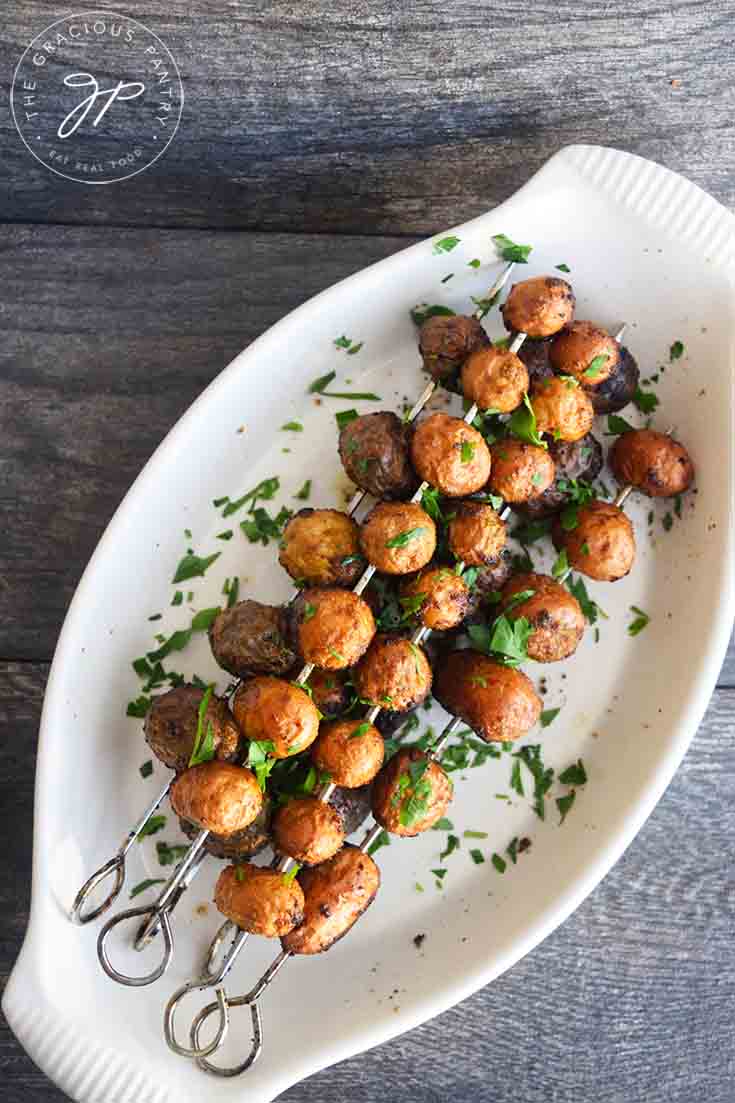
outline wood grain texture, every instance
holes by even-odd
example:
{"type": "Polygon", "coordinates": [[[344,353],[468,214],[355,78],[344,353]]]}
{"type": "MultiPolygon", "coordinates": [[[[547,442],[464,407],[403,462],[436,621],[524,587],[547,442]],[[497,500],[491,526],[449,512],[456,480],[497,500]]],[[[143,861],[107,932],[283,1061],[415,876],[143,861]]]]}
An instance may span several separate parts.
{"type": "MultiPolygon", "coordinates": [[[[216,0],[192,7],[189,0],[129,0],[124,9],[160,35],[178,60],[187,99],[179,132],[164,156],[152,168],[118,186],[86,187],[60,179],[35,161],[20,140],[7,112],[0,119],[3,154],[0,200],[5,220],[128,225],[193,226],[372,233],[429,233],[479,214],[508,196],[561,145],[582,141],[612,145],[658,160],[694,180],[726,204],[735,201],[735,130],[730,93],[735,81],[735,52],[731,49],[732,0],[641,0],[633,6],[618,1],[544,0],[540,3],[422,0],[399,6],[387,0],[355,0],[347,7],[319,0],[307,6],[284,0],[216,0]]],[[[50,22],[68,13],[68,4],[11,1],[0,39],[0,66],[7,85],[26,44],[50,22]]]]}
{"type": "MultiPolygon", "coordinates": [[[[519,965],[458,1007],[405,1036],[315,1076],[280,1097],[286,1103],[410,1101],[414,1103],[581,1103],[695,1103],[731,1103],[735,1050],[732,1028],[732,838],[735,831],[735,805],[730,797],[735,760],[732,732],[735,692],[720,690],[667,794],[618,865],[572,917],[519,965]]],[[[13,826],[0,857],[0,913],[4,917],[0,950],[0,977],[4,981],[19,947],[27,917],[35,737],[48,665],[13,663],[0,667],[0,726],[14,737],[0,743],[0,767],[11,800],[4,805],[13,826]]],[[[3,1103],[59,1103],[66,1098],[33,1066],[4,1026],[0,1031],[3,1103]]],[[[431,931],[424,952],[431,953],[431,931]]]]}

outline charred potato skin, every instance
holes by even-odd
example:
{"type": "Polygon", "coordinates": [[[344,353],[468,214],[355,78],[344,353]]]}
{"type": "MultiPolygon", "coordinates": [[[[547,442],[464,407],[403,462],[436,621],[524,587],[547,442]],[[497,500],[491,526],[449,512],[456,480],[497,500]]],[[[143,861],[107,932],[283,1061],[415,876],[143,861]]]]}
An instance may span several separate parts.
{"type": "Polygon", "coordinates": [[[422,324],[419,335],[419,350],[423,360],[423,368],[437,381],[443,381],[460,369],[467,357],[476,350],[489,346],[490,341],[484,329],[478,320],[469,316],[459,315],[434,315],[422,324]]]}
{"type": "Polygon", "coordinates": [[[373,901],[380,886],[380,872],[373,858],[347,843],[333,858],[315,867],[301,871],[298,876],[305,900],[303,923],[281,939],[283,949],[295,954],[313,954],[325,951],[348,932],[373,901]]]}
{"type": "Polygon", "coordinates": [[[414,503],[384,503],[375,506],[363,521],[360,536],[361,547],[366,558],[380,572],[391,575],[409,574],[424,567],[433,557],[436,547],[436,527],[433,520],[421,507],[414,503]],[[390,542],[413,530],[420,530],[403,546],[388,547],[390,542]]]}
{"type": "Polygon", "coordinates": [[[303,590],[291,607],[290,614],[293,640],[302,659],[324,670],[342,670],[355,664],[366,651],[375,634],[376,629],[374,617],[368,604],[361,596],[339,588],[312,588],[303,590]]]}
{"type": "Polygon", "coordinates": [[[234,714],[246,738],[253,741],[269,741],[274,744],[273,757],[282,758],[307,748],[318,735],[319,715],[315,705],[304,691],[288,682],[269,676],[257,676],[243,683],[237,690],[233,698],[232,706],[234,714]]]}
{"type": "Polygon", "coordinates": [[[295,880],[286,880],[281,872],[250,863],[243,863],[236,866],[227,866],[220,874],[215,886],[214,901],[219,911],[242,930],[269,938],[279,938],[286,935],[304,920],[304,896],[300,884],[295,880]]]}
{"type": "Polygon", "coordinates": [[[279,808],[273,816],[272,829],[275,849],[305,865],[314,865],[329,859],[340,849],[344,841],[344,832],[340,815],[332,806],[313,796],[295,797],[279,808]]]}
{"type": "Polygon", "coordinates": [[[491,605],[491,596],[499,593],[512,574],[513,570],[513,562],[512,555],[508,549],[504,549],[495,561],[478,568],[478,572],[470,592],[470,603],[466,618],[466,622],[475,622],[479,619],[488,619],[483,611],[491,605]]]}
{"type": "Polygon", "coordinates": [[[585,619],[578,601],[565,587],[547,575],[530,572],[514,576],[503,589],[500,611],[513,620],[524,616],[533,630],[527,642],[527,650],[529,658],[543,663],[561,661],[574,653],[584,633],[585,619]],[[511,599],[525,591],[533,591],[533,595],[508,610],[507,606],[511,599]]]}
{"type": "Polygon", "coordinates": [[[334,791],[330,799],[329,803],[340,815],[345,836],[349,836],[359,828],[370,815],[371,807],[370,797],[372,786],[367,785],[352,789],[338,786],[334,791]]]}
{"type": "Polygon", "coordinates": [[[312,699],[318,710],[327,718],[335,718],[347,709],[350,703],[351,697],[344,672],[315,669],[310,676],[308,682],[312,699]]]}
{"type": "Polygon", "coordinates": [[[417,747],[408,747],[399,750],[383,768],[373,784],[372,799],[373,818],[389,833],[405,837],[413,837],[432,827],[444,814],[452,799],[454,786],[445,771],[435,762],[428,759],[428,755],[417,747]],[[430,785],[426,810],[409,824],[401,823],[401,813],[406,801],[414,794],[414,786],[411,782],[410,768],[412,764],[427,761],[428,765],[422,776],[430,785]]]}
{"type": "Polygon", "coordinates": [[[496,442],[491,446],[492,466],[489,487],[507,502],[512,503],[525,502],[539,497],[553,484],[556,473],[555,463],[547,449],[508,437],[496,442]]]}
{"type": "Polygon", "coordinates": [[[550,344],[553,338],[549,337],[537,339],[527,338],[516,354],[526,367],[528,373],[530,385],[538,380],[549,377],[554,374],[549,357],[550,344]]]}
{"type": "Polygon", "coordinates": [[[263,806],[263,795],[254,774],[245,767],[212,760],[185,770],[174,780],[170,793],[171,804],[176,814],[195,824],[201,829],[226,837],[242,831],[258,817],[263,806]]]}
{"type": "Polygon", "coordinates": [[[467,566],[482,567],[496,562],[505,546],[507,538],[507,525],[492,507],[482,502],[465,501],[457,504],[453,516],[449,522],[447,535],[449,547],[453,555],[467,566]]]}
{"type": "Polygon", "coordinates": [[[614,372],[619,360],[619,346],[613,337],[602,328],[589,321],[575,320],[561,330],[552,341],[549,354],[551,363],[556,373],[563,375],[571,375],[582,385],[592,390],[602,384],[614,372]],[[602,362],[594,366],[594,374],[589,375],[592,363],[599,357],[604,358],[602,362]]]}
{"type": "MultiPolygon", "coordinates": [[[[198,722],[198,711],[205,693],[202,689],[189,685],[182,685],[154,697],[144,723],[144,732],[146,741],[157,758],[172,770],[181,771],[187,768],[195,745],[198,722]]],[[[220,761],[233,762],[239,757],[241,749],[241,734],[226,702],[213,695],[210,699],[204,719],[204,731],[211,724],[214,737],[215,757],[220,761]]]]}
{"type": "Polygon", "coordinates": [[[380,500],[399,500],[411,497],[418,483],[410,461],[411,427],[403,423],[394,412],[385,411],[361,416],[347,424],[339,434],[339,454],[346,473],[354,484],[380,500]]]}
{"type": "Polygon", "coordinates": [[[469,604],[469,590],[463,579],[447,566],[426,569],[405,583],[401,589],[403,599],[423,598],[420,606],[413,615],[414,619],[433,631],[446,631],[457,627],[465,617],[469,604]]]}
{"type": "Polygon", "coordinates": [[[557,549],[565,548],[569,564],[572,568],[597,581],[616,581],[628,574],[634,562],[636,549],[633,526],[623,510],[612,504],[598,500],[593,500],[578,509],[576,526],[567,532],[556,518],[552,527],[552,538],[557,549]]]}
{"type": "Polygon", "coordinates": [[[327,774],[336,785],[348,788],[359,788],[370,783],[382,766],[385,754],[383,737],[374,725],[358,718],[322,724],[319,736],[312,749],[312,759],[317,768],[327,774]],[[367,724],[360,735],[354,734],[367,724]]]}
{"type": "Polygon", "coordinates": [[[609,456],[609,463],[620,484],[631,484],[649,497],[670,497],[687,492],[694,478],[694,467],[687,451],[681,444],[665,434],[649,429],[639,429],[624,433],[616,438],[609,456]]]}
{"type": "Polygon", "coordinates": [[[415,429],[411,447],[411,457],[413,465],[419,477],[449,497],[460,497],[477,492],[485,485],[490,474],[491,460],[489,449],[481,434],[462,420],[443,413],[434,413],[422,420],[415,429]]]}
{"type": "Polygon", "coordinates": [[[329,586],[352,587],[364,568],[359,551],[359,530],[357,524],[344,512],[333,509],[313,509],[305,508],[296,513],[288,522],[284,530],[279,553],[279,562],[291,577],[312,586],[329,586]]]}
{"type": "Polygon", "coordinates": [[[432,672],[424,651],[402,636],[390,634],[378,634],[365,655],[353,672],[353,680],[358,694],[361,698],[374,704],[387,704],[394,712],[407,712],[425,699],[431,691],[432,672]]]}
{"type": "MultiPolygon", "coordinates": [[[[217,858],[228,860],[245,859],[260,853],[271,842],[270,829],[271,803],[269,799],[264,795],[262,809],[254,821],[243,829],[227,837],[210,833],[206,840],[204,848],[207,853],[217,858]]],[[[197,825],[181,817],[179,821],[181,830],[189,839],[194,840],[200,831],[197,825]]]]}
{"type": "Polygon", "coordinates": [[[601,444],[592,434],[588,434],[577,442],[553,441],[549,443],[549,452],[555,464],[556,476],[554,483],[540,496],[519,504],[516,509],[527,517],[542,518],[549,517],[561,510],[569,500],[569,492],[558,484],[580,479],[590,484],[599,475],[603,464],[603,453],[601,444]]]}
{"type": "Polygon", "coordinates": [[[609,376],[597,386],[583,385],[590,397],[596,416],[619,411],[632,401],[639,383],[640,374],[637,362],[626,347],[621,346],[617,363],[609,376]]]}
{"type": "Polygon", "coordinates": [[[530,401],[536,418],[538,433],[545,433],[564,441],[577,441],[589,433],[594,422],[594,411],[590,397],[571,377],[552,376],[538,381],[531,388],[530,401]]]}
{"type": "Polygon", "coordinates": [[[529,386],[529,374],[522,360],[507,348],[492,345],[473,352],[462,366],[461,379],[464,396],[482,410],[493,409],[500,413],[510,413],[520,405],[529,386]]]}
{"type": "Polygon", "coordinates": [[[525,735],[538,720],[541,712],[541,702],[530,680],[521,671],[505,666],[473,650],[458,650],[450,653],[439,667],[435,683],[434,696],[449,712],[463,720],[484,741],[512,741],[525,735]]]}
{"type": "Polygon", "coordinates": [[[268,605],[248,599],[222,610],[213,621],[208,632],[210,645],[215,659],[220,667],[236,677],[241,678],[256,673],[280,675],[287,673],[296,664],[296,656],[286,641],[286,618],[282,608],[268,605]]]}
{"type": "Polygon", "coordinates": [[[532,278],[513,285],[505,302],[499,307],[507,330],[514,332],[525,332],[530,338],[544,338],[555,334],[572,320],[575,307],[575,297],[570,284],[566,281],[557,277],[546,276],[532,278]]]}

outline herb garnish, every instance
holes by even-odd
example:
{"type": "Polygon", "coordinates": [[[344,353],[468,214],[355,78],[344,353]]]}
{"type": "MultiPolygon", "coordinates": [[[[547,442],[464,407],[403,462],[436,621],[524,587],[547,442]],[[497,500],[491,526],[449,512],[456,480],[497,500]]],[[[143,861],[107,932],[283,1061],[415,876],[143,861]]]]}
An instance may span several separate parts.
{"type": "Polygon", "coordinates": [[[143,694],[134,700],[129,702],[126,709],[126,714],[128,717],[140,719],[145,717],[151,705],[151,698],[143,694]]]}
{"type": "Polygon", "coordinates": [[[211,564],[222,554],[218,552],[206,557],[201,557],[197,556],[192,553],[187,552],[178,565],[174,576],[172,580],[174,584],[187,580],[191,578],[203,576],[211,564]]]}
{"type": "Polygon", "coordinates": [[[411,309],[410,313],[412,320],[417,327],[420,327],[428,318],[436,316],[454,316],[456,312],[448,307],[438,304],[430,305],[423,303],[417,305],[411,309]]]}
{"type": "Polygon", "coordinates": [[[261,506],[252,511],[252,519],[240,522],[240,528],[251,543],[261,542],[263,545],[267,545],[271,539],[280,540],[285,525],[293,514],[286,507],[282,507],[275,518],[271,518],[266,509],[261,506]]]}
{"type": "Polygon", "coordinates": [[[642,412],[647,415],[652,414],[659,404],[659,398],[655,393],[643,391],[638,385],[633,396],[633,401],[636,407],[642,412]]]}
{"type": "Polygon", "coordinates": [[[294,861],[294,865],[287,871],[282,874],[282,879],[285,884],[290,884],[294,879],[298,873],[301,867],[300,863],[294,861]]]}
{"type": "Polygon", "coordinates": [[[603,353],[593,358],[586,369],[582,373],[583,378],[594,379],[599,376],[606,362],[609,358],[609,353],[603,353]]]}
{"type": "Polygon", "coordinates": [[[435,521],[442,521],[442,513],[439,503],[440,491],[436,488],[427,488],[422,493],[421,506],[428,515],[435,521]]]}
{"type": "Polygon", "coordinates": [[[534,810],[541,820],[545,819],[544,797],[553,783],[554,771],[552,767],[546,768],[542,761],[540,744],[523,746],[520,751],[514,753],[513,757],[520,759],[526,766],[532,775],[534,782],[534,810]]]}
{"type": "Polygon", "coordinates": [[[650,616],[636,606],[631,606],[630,609],[636,616],[627,629],[629,635],[633,637],[639,634],[650,622],[650,616]]]}
{"type": "Polygon", "coordinates": [[[250,513],[258,500],[272,500],[280,488],[280,477],[275,476],[262,481],[240,498],[234,501],[228,499],[222,516],[227,517],[238,511],[246,502],[251,502],[250,513]]]}
{"type": "Polygon", "coordinates": [[[138,842],[144,838],[154,834],[161,830],[166,825],[166,815],[152,815],[141,828],[137,835],[138,842]]]}
{"type": "Polygon", "coordinates": [[[573,788],[569,793],[564,796],[556,798],[555,802],[560,815],[559,825],[563,824],[574,803],[576,796],[576,792],[573,788]]]}
{"type": "Polygon", "coordinates": [[[670,347],[669,356],[670,361],[672,362],[680,358],[683,354],[685,350],[684,344],[680,340],[676,340],[670,347]]]}
{"type": "Polygon", "coordinates": [[[194,743],[189,761],[189,767],[211,761],[214,757],[215,751],[213,726],[211,720],[207,722],[206,733],[204,726],[206,714],[213,694],[214,686],[209,684],[198,707],[197,720],[197,726],[194,743]]]}
{"type": "Polygon", "coordinates": [[[527,263],[529,255],[532,250],[532,246],[528,245],[519,245],[514,242],[504,234],[497,234],[492,236],[492,240],[496,248],[500,255],[505,261],[519,263],[527,263]]]}
{"type": "Polygon", "coordinates": [[[485,625],[471,625],[468,630],[469,637],[474,647],[507,666],[516,667],[528,659],[527,643],[533,631],[527,618],[521,616],[511,620],[504,614],[497,618],[491,628],[485,625]]]}
{"type": "Polygon", "coordinates": [[[379,849],[384,846],[387,846],[391,844],[390,835],[384,830],[382,830],[373,843],[369,847],[367,853],[371,856],[379,849]]]}
{"type": "Polygon", "coordinates": [[[555,266],[556,269],[565,273],[569,273],[571,270],[566,263],[562,263],[555,266]]]}
{"type": "Polygon", "coordinates": [[[340,431],[351,422],[359,417],[357,410],[353,408],[348,410],[342,411],[335,413],[335,418],[340,431]]]}
{"type": "Polygon", "coordinates": [[[149,759],[145,762],[139,767],[139,772],[142,778],[146,778],[150,776],[153,772],[153,767],[152,760],[149,759]]]}
{"type": "Polygon", "coordinates": [[[524,796],[525,794],[522,778],[520,763],[519,759],[515,759],[512,766],[510,784],[511,788],[520,796],[524,796]]]}
{"type": "Polygon", "coordinates": [[[268,757],[275,749],[273,741],[250,741],[248,747],[248,754],[247,763],[253,770],[261,790],[265,790],[267,779],[278,760],[274,758],[268,757]]]}
{"type": "Polygon", "coordinates": [[[584,581],[580,575],[575,578],[571,573],[565,580],[565,584],[570,592],[578,601],[585,617],[590,625],[595,624],[599,616],[607,617],[602,609],[589,595],[584,581]]]}
{"type": "Polygon", "coordinates": [[[404,788],[399,815],[399,821],[402,826],[413,826],[428,810],[432,789],[430,780],[425,775],[431,763],[429,757],[423,757],[419,760],[410,762],[408,767],[409,775],[401,775],[398,780],[400,785],[404,778],[407,778],[407,784],[404,788]]]}
{"type": "Polygon", "coordinates": [[[310,495],[311,490],[312,480],[308,479],[293,497],[299,500],[308,500],[310,495]]]}
{"type": "Polygon", "coordinates": [[[523,403],[514,410],[507,422],[507,427],[513,436],[527,443],[547,449],[548,445],[538,433],[536,416],[527,393],[523,397],[523,403]]]}
{"type": "Polygon", "coordinates": [[[166,883],[163,878],[150,878],[142,881],[132,888],[130,894],[130,899],[134,898],[154,885],[166,883]]]}
{"type": "Polygon", "coordinates": [[[634,427],[625,419],[615,414],[609,414],[607,420],[607,431],[605,435],[610,436],[623,434],[632,431],[634,427]]]}
{"type": "Polygon", "coordinates": [[[541,727],[544,728],[549,727],[561,710],[560,706],[547,710],[543,710],[540,715],[540,719],[541,727]]]}
{"type": "Polygon", "coordinates": [[[584,765],[581,759],[578,759],[576,763],[572,764],[559,774],[558,780],[561,784],[568,785],[582,785],[586,784],[588,779],[584,765]]]}
{"type": "Polygon", "coordinates": [[[308,388],[307,393],[316,394],[326,397],[331,397],[345,399],[373,401],[381,401],[381,397],[371,392],[360,393],[338,392],[331,392],[326,389],[336,377],[336,372],[332,371],[318,378],[312,382],[308,388]]]}
{"type": "Polygon", "coordinates": [[[156,849],[158,860],[160,865],[165,866],[173,865],[184,857],[190,848],[186,845],[171,845],[163,841],[156,843],[156,849]]]}
{"type": "Polygon", "coordinates": [[[498,854],[494,852],[491,858],[492,863],[496,870],[498,872],[502,874],[506,871],[507,865],[506,861],[498,854]]]}
{"type": "Polygon", "coordinates": [[[566,578],[570,570],[566,549],[562,549],[559,553],[552,567],[552,576],[556,579],[561,582],[566,578]]]}
{"type": "Polygon", "coordinates": [[[284,431],[303,432],[303,425],[298,421],[294,420],[286,423],[281,426],[281,430],[284,431]]]}
{"type": "Polygon", "coordinates": [[[455,236],[447,236],[433,243],[432,252],[435,255],[439,255],[450,252],[460,243],[460,239],[455,236]]]}
{"type": "Polygon", "coordinates": [[[478,865],[484,863],[485,859],[482,851],[477,848],[472,848],[469,853],[474,863],[478,865]]]}
{"type": "Polygon", "coordinates": [[[461,844],[458,836],[454,834],[449,834],[447,837],[447,844],[444,850],[440,854],[440,861],[444,861],[449,856],[456,850],[459,849],[461,844]]]}
{"type": "Polygon", "coordinates": [[[398,534],[385,543],[385,548],[401,548],[407,546],[409,542],[427,530],[423,526],[419,526],[398,534]]]}
{"type": "Polygon", "coordinates": [[[475,453],[475,444],[468,440],[462,440],[460,450],[460,454],[461,462],[464,464],[471,462],[475,453]]]}

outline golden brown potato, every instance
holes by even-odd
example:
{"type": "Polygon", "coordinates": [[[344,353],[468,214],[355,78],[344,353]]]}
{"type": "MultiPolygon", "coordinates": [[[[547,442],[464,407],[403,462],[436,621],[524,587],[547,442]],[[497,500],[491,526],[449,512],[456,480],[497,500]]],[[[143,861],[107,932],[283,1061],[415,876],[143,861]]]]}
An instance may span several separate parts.
{"type": "Polygon", "coordinates": [[[375,622],[371,609],[365,600],[353,592],[335,588],[331,589],[308,589],[303,591],[291,608],[291,619],[297,647],[304,661],[326,670],[340,670],[354,665],[367,649],[375,633],[375,622]]]}
{"type": "Polygon", "coordinates": [[[462,420],[443,413],[436,413],[430,415],[420,422],[414,432],[411,447],[411,456],[413,465],[420,478],[450,497],[459,497],[479,491],[486,484],[490,471],[490,453],[482,435],[462,420]]]}
{"type": "Polygon", "coordinates": [[[480,502],[467,501],[458,504],[455,512],[448,525],[448,544],[453,555],[467,566],[483,566],[495,562],[505,546],[507,535],[506,524],[491,506],[480,502]]]}
{"type": "Polygon", "coordinates": [[[581,439],[590,431],[594,420],[594,411],[590,396],[570,377],[551,376],[539,380],[531,386],[530,402],[536,419],[538,432],[551,434],[555,440],[574,441],[581,439]]]}
{"type": "Polygon", "coordinates": [[[251,863],[241,863],[234,866],[227,866],[220,874],[215,886],[214,901],[219,911],[242,930],[268,938],[281,938],[303,921],[304,907],[304,894],[298,881],[278,871],[251,863]]]}
{"type": "Polygon", "coordinates": [[[598,581],[615,581],[627,575],[633,565],[636,550],[633,526],[623,510],[612,504],[594,499],[577,510],[575,527],[564,529],[560,518],[556,518],[551,532],[556,548],[566,550],[569,565],[583,574],[598,581]]]}
{"type": "Polygon", "coordinates": [[[434,695],[449,712],[463,720],[485,741],[512,741],[525,735],[540,718],[541,702],[529,678],[520,671],[504,665],[473,650],[460,650],[450,653],[438,667],[434,695]]]}
{"type": "Polygon", "coordinates": [[[414,707],[426,698],[431,690],[432,678],[431,668],[423,650],[404,637],[385,634],[379,634],[353,672],[353,681],[360,698],[374,705],[388,706],[393,712],[404,712],[414,707]]]}
{"type": "Polygon", "coordinates": [[[385,751],[383,738],[379,730],[372,724],[359,718],[322,724],[319,735],[312,749],[311,755],[316,768],[329,775],[332,782],[339,786],[352,789],[367,785],[375,776],[382,765],[385,751]]]}
{"type": "MultiPolygon", "coordinates": [[[[183,685],[154,697],[144,723],[145,738],[152,751],[160,761],[173,770],[180,771],[187,768],[195,745],[198,725],[198,714],[205,691],[192,685],[183,685]]],[[[215,757],[223,761],[233,761],[238,757],[241,747],[241,734],[225,700],[211,695],[204,718],[203,729],[205,734],[211,724],[214,741],[215,757]]]]}
{"type": "Polygon", "coordinates": [[[306,796],[292,799],[278,809],[273,818],[272,827],[275,849],[303,864],[314,865],[331,858],[341,847],[344,841],[344,833],[340,814],[328,804],[313,796],[306,796]]]}
{"type": "Polygon", "coordinates": [[[500,346],[491,346],[476,351],[466,360],[462,368],[461,382],[464,396],[482,410],[494,410],[500,413],[509,413],[519,406],[529,386],[529,376],[525,364],[510,349],[500,346]]]}
{"type": "Polygon", "coordinates": [[[525,502],[540,496],[553,484],[556,472],[555,464],[547,449],[511,438],[505,438],[494,443],[491,448],[492,460],[492,467],[489,485],[490,489],[509,503],[518,503],[525,502]]]}
{"type": "Polygon", "coordinates": [[[507,330],[523,332],[533,339],[551,336],[570,323],[574,315],[575,299],[571,286],[563,279],[548,276],[531,278],[513,285],[505,302],[500,308],[507,330]]]}
{"type": "Polygon", "coordinates": [[[372,809],[375,820],[389,833],[411,838],[432,827],[444,814],[453,796],[453,785],[446,772],[423,751],[416,747],[400,748],[383,768],[374,782],[372,792],[372,809]]]}
{"type": "Polygon", "coordinates": [[[511,621],[524,616],[533,630],[526,644],[529,658],[541,662],[555,662],[566,658],[574,653],[584,633],[585,619],[578,601],[563,585],[546,575],[529,572],[513,576],[503,589],[500,609],[511,621]],[[518,601],[519,595],[529,591],[531,595],[522,601],[518,601]]]}
{"type": "Polygon", "coordinates": [[[650,429],[640,429],[627,432],[617,437],[609,455],[609,463],[620,484],[629,484],[650,497],[669,497],[684,493],[690,486],[694,478],[694,467],[687,450],[670,436],[650,429]]]}
{"type": "Polygon", "coordinates": [[[436,546],[436,529],[433,519],[416,503],[393,503],[383,502],[375,506],[362,523],[360,541],[364,555],[375,568],[384,574],[397,575],[411,573],[422,568],[433,556],[436,546]]]}
{"type": "Polygon", "coordinates": [[[351,698],[350,689],[344,673],[334,671],[315,669],[309,677],[308,682],[308,687],[311,691],[311,697],[318,710],[326,717],[335,717],[341,714],[349,706],[351,698]]]}
{"type": "Polygon", "coordinates": [[[304,922],[281,939],[283,949],[295,954],[314,954],[328,950],[337,940],[345,935],[373,901],[380,885],[380,872],[373,858],[347,843],[334,857],[315,867],[303,870],[297,875],[305,897],[304,922]]]}
{"type": "Polygon", "coordinates": [[[440,380],[446,378],[460,368],[470,353],[489,344],[489,339],[480,322],[472,317],[460,315],[436,315],[429,318],[422,324],[419,337],[419,349],[422,356],[424,369],[435,379],[440,380]]]}
{"type": "Polygon", "coordinates": [[[218,835],[228,836],[243,830],[257,818],[263,805],[263,795],[254,774],[248,768],[212,760],[187,769],[174,780],[170,792],[170,802],[176,814],[194,823],[202,830],[208,830],[218,835]]]}
{"type": "Polygon", "coordinates": [[[358,526],[346,513],[332,509],[302,509],[291,518],[284,529],[278,560],[292,578],[314,586],[337,586],[352,587],[363,570],[365,565],[360,554],[358,526]]]}
{"type": "Polygon", "coordinates": [[[404,583],[401,588],[401,604],[407,613],[411,613],[415,621],[434,631],[447,631],[457,626],[465,617],[469,604],[469,591],[467,585],[455,571],[448,567],[443,566],[425,569],[416,576],[404,583]]]}
{"type": "Polygon", "coordinates": [[[270,676],[257,676],[241,684],[234,695],[232,705],[234,715],[245,737],[252,741],[273,743],[273,750],[269,753],[276,758],[284,758],[307,748],[318,735],[319,717],[318,710],[304,690],[286,681],[270,676]]]}
{"type": "Polygon", "coordinates": [[[607,380],[614,371],[620,359],[620,348],[617,341],[605,330],[588,321],[578,320],[565,327],[551,342],[549,353],[551,363],[558,375],[570,375],[585,387],[595,387],[607,380]]]}

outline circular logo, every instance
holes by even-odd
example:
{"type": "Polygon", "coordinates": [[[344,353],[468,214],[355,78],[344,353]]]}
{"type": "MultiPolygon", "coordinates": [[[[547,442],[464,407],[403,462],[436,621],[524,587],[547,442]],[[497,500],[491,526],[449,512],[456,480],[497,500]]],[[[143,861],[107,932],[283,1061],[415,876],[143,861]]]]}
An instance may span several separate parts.
{"type": "Polygon", "coordinates": [[[162,155],[176,134],[183,106],[183,87],[175,59],[161,40],[137,20],[107,11],[90,11],[62,18],[37,35],[25,51],[15,71],[11,93],[11,106],[17,130],[32,155],[50,170],[70,180],[88,184],[104,184],[123,180],[144,171],[162,155]]]}

